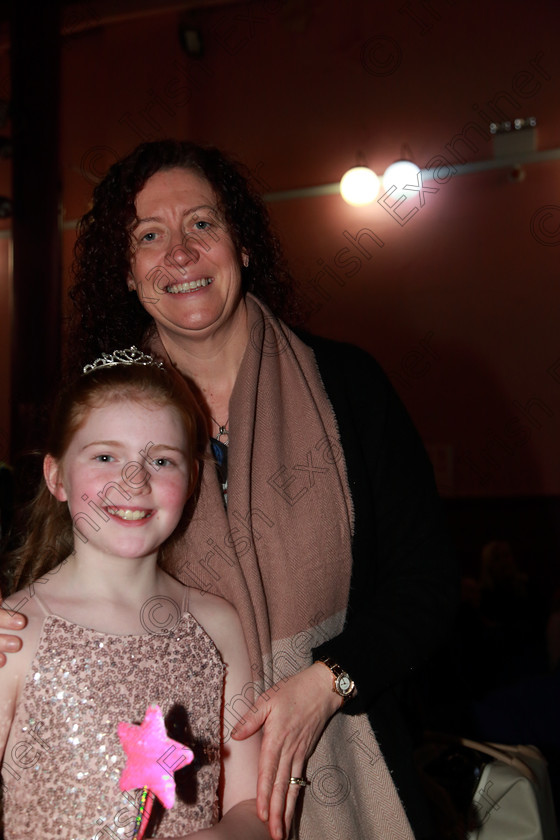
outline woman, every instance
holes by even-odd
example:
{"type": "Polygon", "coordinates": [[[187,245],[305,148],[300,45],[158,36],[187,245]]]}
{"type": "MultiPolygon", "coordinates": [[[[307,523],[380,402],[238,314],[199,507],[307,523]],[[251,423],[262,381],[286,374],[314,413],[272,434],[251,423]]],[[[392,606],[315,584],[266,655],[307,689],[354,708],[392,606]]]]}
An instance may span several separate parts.
{"type": "Polygon", "coordinates": [[[407,414],[378,365],[359,349],[293,332],[276,316],[290,314],[289,278],[263,208],[240,173],[219,151],[173,141],[143,144],[114,166],[95,191],[93,208],[81,221],[73,296],[81,317],[74,333],[72,361],[133,343],[157,353],[192,382],[206,411],[219,469],[205,467],[198,507],[188,535],[168,569],[182,581],[225,596],[239,610],[246,636],[255,679],[223,713],[237,739],[263,727],[257,806],[273,837],[282,837],[298,803],[294,824],[295,837],[310,838],[337,836],[403,838],[427,836],[429,823],[416,787],[409,739],[401,717],[407,676],[432,654],[455,609],[455,569],[441,529],[439,505],[429,462],[407,414]]]}

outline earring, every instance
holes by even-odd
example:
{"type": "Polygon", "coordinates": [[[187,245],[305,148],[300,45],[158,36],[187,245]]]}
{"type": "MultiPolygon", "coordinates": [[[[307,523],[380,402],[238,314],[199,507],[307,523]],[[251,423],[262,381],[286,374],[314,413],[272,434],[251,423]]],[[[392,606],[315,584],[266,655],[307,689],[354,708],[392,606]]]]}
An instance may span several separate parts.
{"type": "Polygon", "coordinates": [[[249,264],[249,257],[247,253],[245,252],[243,252],[242,257],[242,262],[244,267],[247,268],[249,264]]]}

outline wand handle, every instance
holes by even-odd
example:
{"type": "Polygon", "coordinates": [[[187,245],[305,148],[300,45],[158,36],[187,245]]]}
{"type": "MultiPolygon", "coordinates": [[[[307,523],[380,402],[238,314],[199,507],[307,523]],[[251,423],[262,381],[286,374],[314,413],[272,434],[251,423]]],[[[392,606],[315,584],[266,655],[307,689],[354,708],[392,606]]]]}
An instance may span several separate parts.
{"type": "Polygon", "coordinates": [[[144,786],[142,790],[140,801],[138,814],[136,818],[135,829],[131,840],[142,840],[151,815],[154,798],[154,794],[149,790],[147,786],[144,786]]]}

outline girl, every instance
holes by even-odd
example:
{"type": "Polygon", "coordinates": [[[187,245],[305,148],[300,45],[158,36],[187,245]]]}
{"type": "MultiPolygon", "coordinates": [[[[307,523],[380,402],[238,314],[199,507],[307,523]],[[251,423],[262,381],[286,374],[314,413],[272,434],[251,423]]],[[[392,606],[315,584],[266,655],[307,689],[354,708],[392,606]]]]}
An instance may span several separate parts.
{"type": "MultiPolygon", "coordinates": [[[[27,539],[15,555],[14,584],[20,589],[4,605],[11,610],[24,605],[29,621],[22,635],[24,646],[7,663],[0,686],[0,734],[5,840],[32,838],[90,840],[132,837],[139,798],[118,788],[126,758],[116,733],[119,721],[140,724],[150,703],[161,707],[169,737],[192,748],[196,761],[176,774],[177,794],[174,808],[162,814],[155,812],[145,837],[263,838],[269,833],[256,815],[255,798],[259,739],[230,743],[222,750],[222,706],[242,697],[252,678],[243,634],[235,610],[221,598],[185,587],[162,570],[157,560],[183,531],[196,490],[203,457],[204,423],[192,395],[152,358],[133,348],[108,355],[85,368],[84,376],[61,396],[53,417],[51,438],[44,462],[44,482],[34,504],[27,539]]],[[[173,758],[165,754],[160,761],[173,773],[173,758]]]]}

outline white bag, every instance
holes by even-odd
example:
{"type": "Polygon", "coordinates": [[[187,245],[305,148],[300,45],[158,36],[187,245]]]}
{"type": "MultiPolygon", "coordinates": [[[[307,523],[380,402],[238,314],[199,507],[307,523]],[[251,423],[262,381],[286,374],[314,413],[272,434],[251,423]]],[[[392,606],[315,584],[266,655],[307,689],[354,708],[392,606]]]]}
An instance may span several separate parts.
{"type": "Polygon", "coordinates": [[[479,815],[479,828],[468,834],[468,840],[558,840],[559,836],[546,760],[539,750],[532,746],[510,746],[459,739],[463,745],[492,756],[493,760],[484,766],[473,797],[473,803],[479,815]]]}

